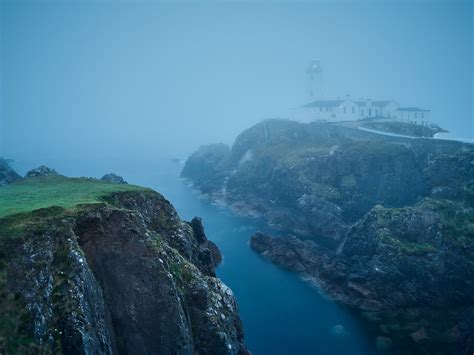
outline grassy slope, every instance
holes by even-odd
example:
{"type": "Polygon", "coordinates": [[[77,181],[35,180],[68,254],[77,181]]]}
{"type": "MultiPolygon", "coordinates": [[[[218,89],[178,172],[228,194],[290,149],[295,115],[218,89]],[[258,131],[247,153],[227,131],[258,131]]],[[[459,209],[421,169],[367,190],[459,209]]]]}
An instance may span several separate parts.
{"type": "MultiPolygon", "coordinates": [[[[26,307],[25,301],[16,295],[11,293],[7,286],[7,265],[18,256],[15,249],[19,243],[25,243],[29,237],[25,232],[32,231],[37,232],[54,230],[61,227],[54,223],[55,219],[65,217],[86,205],[104,203],[103,197],[115,192],[138,191],[152,191],[135,185],[117,184],[94,179],[80,178],[68,178],[61,176],[45,176],[25,179],[6,186],[0,187],[0,353],[6,350],[6,354],[31,354],[44,353],[43,349],[31,335],[31,316],[26,307]],[[17,237],[25,239],[18,243],[17,237]]],[[[69,270],[67,264],[60,264],[54,266],[61,269],[62,275],[69,270]]],[[[59,281],[55,278],[55,291],[57,286],[59,281]]]]}
{"type": "Polygon", "coordinates": [[[0,218],[13,214],[29,212],[42,208],[56,206],[68,209],[80,204],[91,204],[103,202],[101,199],[105,196],[114,192],[147,190],[145,188],[132,185],[118,184],[93,179],[81,178],[68,178],[61,176],[45,176],[43,177],[28,178],[0,188],[0,218]]]}

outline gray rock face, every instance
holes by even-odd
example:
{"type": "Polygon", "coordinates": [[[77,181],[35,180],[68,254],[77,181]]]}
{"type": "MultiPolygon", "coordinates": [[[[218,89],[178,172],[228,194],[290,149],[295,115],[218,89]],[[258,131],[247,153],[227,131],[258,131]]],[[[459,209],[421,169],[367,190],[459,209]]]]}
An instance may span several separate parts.
{"type": "Polygon", "coordinates": [[[37,168],[31,170],[27,172],[26,177],[37,177],[41,176],[58,175],[58,174],[56,171],[56,170],[49,168],[43,165],[37,168]]]}
{"type": "Polygon", "coordinates": [[[227,174],[226,166],[230,153],[230,149],[227,145],[221,144],[213,144],[200,147],[199,149],[188,158],[182,171],[180,176],[187,178],[191,178],[194,183],[205,193],[211,193],[219,190],[221,187],[227,174]]]}
{"type": "MultiPolygon", "coordinates": [[[[442,177],[451,178],[445,172],[438,174],[434,170],[450,169],[453,176],[457,172],[449,167],[449,158],[445,163],[431,166],[427,163],[444,154],[448,156],[465,148],[462,144],[419,140],[395,139],[375,135],[334,125],[320,124],[305,124],[282,120],[267,120],[248,129],[238,136],[230,151],[223,145],[212,145],[200,149],[188,159],[182,175],[190,179],[204,193],[227,204],[238,214],[261,217],[274,229],[280,232],[291,233],[314,239],[325,239],[325,243],[336,244],[342,240],[349,227],[378,203],[388,207],[399,207],[415,203],[421,198],[429,195],[432,189],[440,186],[442,177]],[[438,175],[434,181],[429,178],[438,175]]],[[[435,189],[432,193],[441,195],[449,193],[448,189],[435,189]]],[[[467,170],[462,172],[456,179],[464,179],[467,170]]],[[[459,162],[452,162],[453,167],[459,162]]]]}
{"type": "Polygon", "coordinates": [[[127,184],[123,177],[120,176],[113,173],[111,173],[104,175],[101,179],[101,180],[110,182],[114,183],[123,184],[127,184]]]}
{"type": "MultiPolygon", "coordinates": [[[[206,178],[214,185],[201,191],[221,191],[220,195],[210,195],[226,202],[236,213],[261,218],[274,230],[287,236],[274,238],[258,233],[251,238],[251,247],[275,263],[308,276],[338,301],[356,309],[379,327],[378,344],[381,348],[389,347],[402,353],[431,353],[440,350],[453,354],[458,347],[463,354],[472,347],[474,329],[468,320],[474,301],[473,297],[474,233],[474,146],[457,142],[386,137],[330,124],[304,124],[282,120],[267,120],[243,132],[236,140],[227,161],[213,167],[220,179],[206,178]]],[[[199,188],[200,179],[190,177],[199,188]]],[[[192,164],[199,166],[196,155],[192,164]]]]}
{"type": "Polygon", "coordinates": [[[443,350],[450,354],[463,343],[472,342],[473,326],[466,320],[474,303],[474,278],[471,271],[474,264],[473,226],[474,218],[473,206],[458,207],[458,202],[427,199],[414,206],[397,209],[391,209],[377,206],[350,228],[344,240],[336,251],[324,248],[311,241],[303,241],[294,237],[274,238],[258,233],[251,237],[251,247],[273,262],[289,269],[312,277],[326,292],[339,301],[362,312],[379,325],[380,336],[391,338],[397,349],[406,346],[410,351],[427,352],[443,350]],[[456,221],[452,220],[453,212],[457,214],[456,221]]]}
{"type": "MultiPolygon", "coordinates": [[[[20,335],[16,333],[15,345],[9,344],[22,353],[121,354],[248,354],[243,341],[243,332],[236,302],[231,290],[215,277],[215,267],[220,259],[220,252],[206,237],[200,220],[196,219],[191,223],[181,221],[171,204],[156,192],[125,192],[109,195],[108,204],[86,206],[71,216],[58,207],[32,212],[30,229],[19,239],[11,238],[0,255],[5,263],[6,285],[0,280],[1,302],[12,302],[11,313],[19,315],[19,329],[27,341],[18,343],[20,335]]],[[[8,220],[0,220],[0,233],[10,230],[4,227],[8,220]]],[[[4,352],[4,343],[0,339],[0,352],[4,352]]]]}
{"type": "Polygon", "coordinates": [[[5,159],[0,158],[0,186],[3,186],[21,179],[21,176],[19,175],[13,170],[5,159]]]}

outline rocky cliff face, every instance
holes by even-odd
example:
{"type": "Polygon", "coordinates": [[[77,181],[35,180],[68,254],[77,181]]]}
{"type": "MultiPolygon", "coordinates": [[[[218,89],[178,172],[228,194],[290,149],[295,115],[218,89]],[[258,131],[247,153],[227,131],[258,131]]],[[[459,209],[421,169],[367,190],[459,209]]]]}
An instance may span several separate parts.
{"type": "Polygon", "coordinates": [[[434,180],[435,158],[472,150],[469,146],[454,142],[406,139],[382,136],[334,125],[322,124],[305,124],[282,120],[267,120],[239,134],[229,153],[220,145],[212,145],[201,149],[189,158],[181,175],[189,178],[202,192],[225,202],[237,213],[263,218],[273,229],[302,236],[335,245],[341,241],[351,225],[369,211],[376,204],[382,204],[387,207],[399,207],[415,203],[421,198],[429,196],[436,184],[434,180]]]}
{"type": "MultiPolygon", "coordinates": [[[[474,146],[460,143],[420,139],[406,139],[380,136],[327,124],[307,124],[271,119],[244,131],[236,140],[226,163],[221,162],[219,174],[227,174],[221,185],[215,187],[211,197],[223,199],[235,212],[263,218],[272,228],[286,236],[275,238],[258,233],[251,238],[251,247],[275,263],[307,276],[338,301],[357,310],[376,325],[376,332],[387,343],[392,343],[395,352],[408,353],[457,352],[471,354],[474,330],[471,319],[474,305],[474,279],[471,271],[474,265],[474,146]]],[[[199,181],[192,180],[199,188],[199,181]]]]}
{"type": "Polygon", "coordinates": [[[201,221],[195,218],[190,224],[180,220],[171,204],[160,195],[152,191],[111,193],[101,204],[82,205],[70,210],[54,207],[0,218],[0,239],[2,248],[0,254],[0,353],[141,354],[246,354],[241,323],[236,303],[231,290],[215,277],[215,268],[221,257],[217,247],[205,237],[201,221]]]}
{"type": "Polygon", "coordinates": [[[213,144],[211,145],[206,145],[201,147],[188,158],[181,173],[181,177],[191,178],[200,188],[203,193],[210,193],[214,192],[222,187],[227,176],[227,162],[230,155],[230,148],[223,144],[213,144]]]}
{"type": "Polygon", "coordinates": [[[5,185],[13,182],[18,180],[22,177],[16,173],[10,166],[7,160],[0,158],[0,186],[4,186],[5,185]]]}
{"type": "Polygon", "coordinates": [[[448,354],[453,353],[456,347],[460,354],[473,345],[472,341],[473,327],[465,325],[472,315],[474,308],[474,282],[471,270],[474,265],[474,249],[472,241],[474,237],[474,209],[465,205],[459,207],[456,202],[427,199],[414,206],[396,209],[377,206],[350,228],[344,240],[336,251],[326,249],[309,240],[303,241],[295,237],[285,237],[275,238],[258,233],[251,237],[251,247],[276,264],[308,276],[336,300],[361,312],[364,317],[377,324],[377,334],[391,339],[398,351],[406,346],[407,352],[427,352],[442,351],[448,354]]]}

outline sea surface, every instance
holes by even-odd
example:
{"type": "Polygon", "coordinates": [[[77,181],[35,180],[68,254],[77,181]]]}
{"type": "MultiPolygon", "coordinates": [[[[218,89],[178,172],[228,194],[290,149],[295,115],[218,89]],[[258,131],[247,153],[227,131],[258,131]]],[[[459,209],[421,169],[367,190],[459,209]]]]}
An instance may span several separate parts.
{"type": "Polygon", "coordinates": [[[320,291],[297,275],[275,266],[250,249],[249,242],[250,236],[257,230],[266,230],[257,221],[241,218],[231,214],[225,207],[215,205],[204,199],[184,180],[179,177],[182,166],[182,162],[165,159],[160,161],[148,162],[141,161],[125,162],[118,160],[87,162],[53,160],[39,162],[25,161],[17,161],[14,166],[18,172],[24,174],[27,170],[44,163],[67,176],[86,176],[99,177],[108,172],[114,172],[122,176],[130,183],[150,187],[160,192],[174,205],[182,219],[189,220],[196,216],[202,217],[207,237],[217,244],[223,255],[223,262],[218,269],[218,275],[233,291],[237,299],[244,326],[246,344],[254,355],[304,355],[309,354],[330,355],[339,354],[350,355],[375,354],[375,338],[361,321],[345,308],[338,305],[320,291]]]}

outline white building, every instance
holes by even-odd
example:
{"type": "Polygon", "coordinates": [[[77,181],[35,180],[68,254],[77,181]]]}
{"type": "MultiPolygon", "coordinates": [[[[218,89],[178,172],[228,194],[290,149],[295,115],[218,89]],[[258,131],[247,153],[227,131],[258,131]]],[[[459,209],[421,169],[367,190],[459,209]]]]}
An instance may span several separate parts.
{"type": "Polygon", "coordinates": [[[354,121],[362,119],[389,119],[424,125],[429,125],[429,115],[430,111],[418,108],[400,107],[396,101],[392,100],[379,100],[363,99],[355,101],[351,100],[348,95],[345,99],[331,100],[317,100],[295,109],[293,113],[293,118],[304,122],[321,121],[333,122],[354,121]]]}
{"type": "Polygon", "coordinates": [[[419,124],[419,125],[428,126],[430,121],[430,110],[421,109],[416,107],[400,107],[396,109],[396,116],[399,121],[403,122],[419,124]]]}

